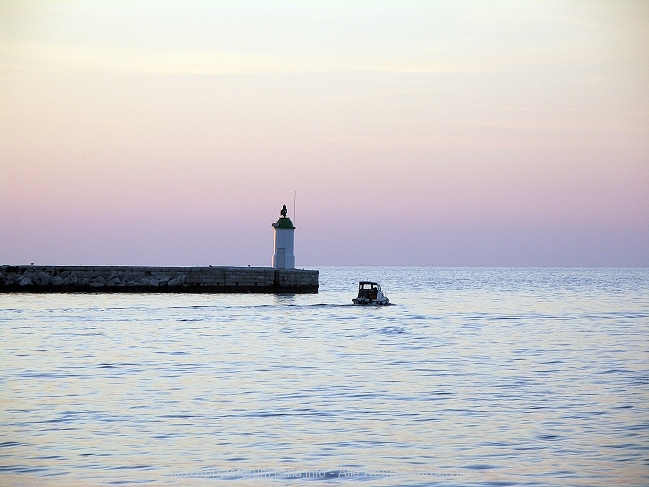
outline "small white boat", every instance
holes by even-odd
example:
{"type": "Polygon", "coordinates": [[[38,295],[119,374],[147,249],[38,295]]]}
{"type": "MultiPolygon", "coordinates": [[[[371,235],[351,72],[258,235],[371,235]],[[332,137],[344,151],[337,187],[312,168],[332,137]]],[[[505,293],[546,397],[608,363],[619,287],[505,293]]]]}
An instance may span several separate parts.
{"type": "Polygon", "coordinates": [[[389,300],[386,294],[381,289],[381,287],[379,283],[368,281],[359,281],[359,287],[358,296],[351,301],[357,305],[390,305],[389,300]]]}

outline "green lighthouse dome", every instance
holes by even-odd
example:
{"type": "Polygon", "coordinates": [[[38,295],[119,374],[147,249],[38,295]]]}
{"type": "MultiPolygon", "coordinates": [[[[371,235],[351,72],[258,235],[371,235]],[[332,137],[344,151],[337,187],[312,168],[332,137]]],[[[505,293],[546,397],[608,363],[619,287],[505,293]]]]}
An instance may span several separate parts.
{"type": "Polygon", "coordinates": [[[278,228],[287,228],[291,229],[295,228],[290,218],[284,217],[283,217],[279,219],[278,220],[275,226],[278,228]]]}

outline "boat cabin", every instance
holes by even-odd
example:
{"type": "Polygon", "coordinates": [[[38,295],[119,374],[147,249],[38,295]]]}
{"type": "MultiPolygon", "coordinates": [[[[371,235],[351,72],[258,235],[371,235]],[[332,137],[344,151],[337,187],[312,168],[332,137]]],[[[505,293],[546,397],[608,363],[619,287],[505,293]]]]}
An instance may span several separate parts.
{"type": "Polygon", "coordinates": [[[380,284],[374,282],[364,281],[359,282],[359,287],[358,298],[364,298],[374,300],[376,300],[381,289],[380,284]]]}

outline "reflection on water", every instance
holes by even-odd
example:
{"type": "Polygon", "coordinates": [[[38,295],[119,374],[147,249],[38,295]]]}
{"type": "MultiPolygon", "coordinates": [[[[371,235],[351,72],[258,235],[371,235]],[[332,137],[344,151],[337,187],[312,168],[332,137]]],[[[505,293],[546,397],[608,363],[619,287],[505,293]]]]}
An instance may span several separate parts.
{"type": "Polygon", "coordinates": [[[172,485],[212,482],[260,485],[290,482],[344,482],[362,479],[365,485],[501,485],[508,483],[527,485],[643,485],[648,483],[649,383],[649,272],[645,269],[446,269],[424,268],[322,268],[319,295],[0,295],[0,398],[0,481],[5,485],[38,483],[60,485],[151,482],[172,485]],[[395,306],[368,308],[350,305],[360,279],[380,280],[395,306]]]}

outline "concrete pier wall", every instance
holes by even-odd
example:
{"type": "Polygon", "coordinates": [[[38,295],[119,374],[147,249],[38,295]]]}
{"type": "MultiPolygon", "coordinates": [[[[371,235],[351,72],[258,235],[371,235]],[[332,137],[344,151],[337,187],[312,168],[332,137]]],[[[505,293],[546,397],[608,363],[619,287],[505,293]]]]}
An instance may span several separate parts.
{"type": "Polygon", "coordinates": [[[35,266],[31,265],[13,266],[5,265],[0,267],[0,293],[15,292],[109,292],[122,293],[135,292],[158,293],[317,293],[319,285],[319,272],[315,270],[287,269],[276,269],[264,267],[158,267],[132,266],[35,266]]]}

